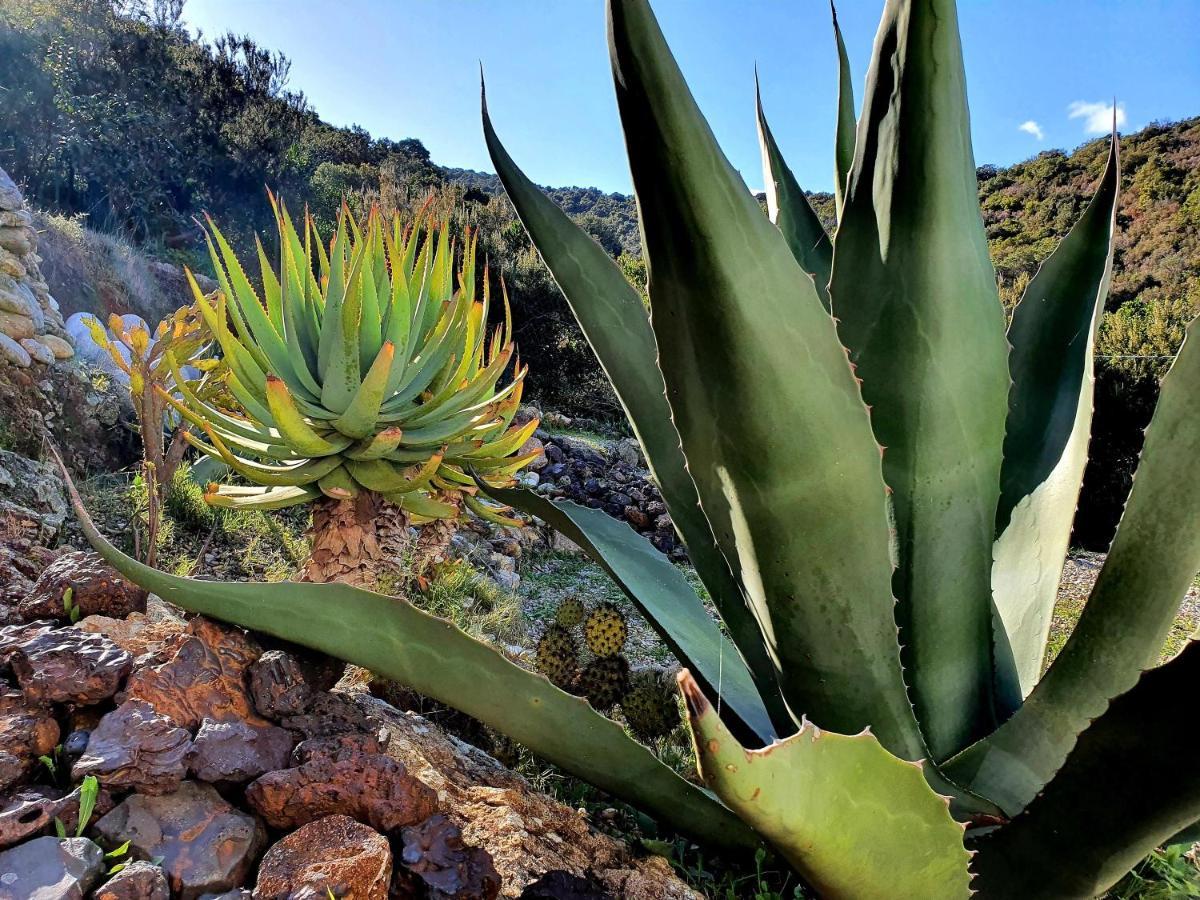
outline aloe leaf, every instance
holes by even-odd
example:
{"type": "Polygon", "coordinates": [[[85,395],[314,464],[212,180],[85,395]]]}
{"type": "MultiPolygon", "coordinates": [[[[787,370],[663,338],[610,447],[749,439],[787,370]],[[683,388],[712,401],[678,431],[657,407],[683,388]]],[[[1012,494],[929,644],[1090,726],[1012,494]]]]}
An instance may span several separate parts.
{"type": "Polygon", "coordinates": [[[983,897],[1034,900],[1101,896],[1151,850],[1170,841],[1175,834],[1200,818],[1200,766],[1195,765],[1195,753],[1200,737],[1200,720],[1187,709],[1200,682],[1200,642],[1193,641],[1169,662],[1142,675],[1132,689],[1113,700],[1109,708],[1084,731],[1060,770],[1023,812],[1006,825],[980,839],[974,865],[983,897]]]}
{"type": "Polygon", "coordinates": [[[854,162],[857,126],[853,92],[853,83],[848,56],[838,21],[835,5],[831,2],[830,7],[839,63],[839,82],[837,120],[835,136],[835,208],[840,222],[844,202],[846,188],[854,162]]]}
{"type": "Polygon", "coordinates": [[[483,102],[483,127],[491,158],[520,219],[559,286],[612,385],[639,440],[674,523],[699,574],[738,647],[753,672],[760,692],[771,709],[776,728],[791,724],[775,686],[774,667],[765,651],[757,622],[746,605],[736,573],[717,548],[682,451],[657,362],[657,346],[644,303],[610,257],[518,168],[496,135],[483,102]]]}
{"type": "Polygon", "coordinates": [[[1009,382],[1004,320],[979,210],[961,51],[954,0],[888,0],[876,39],[856,141],[856,155],[837,235],[830,293],[840,336],[850,350],[878,442],[885,448],[882,470],[892,493],[899,563],[895,583],[905,662],[921,727],[937,760],[949,756],[992,728],[992,655],[990,567],[1009,382]]]}
{"type": "Polygon", "coordinates": [[[828,287],[832,265],[832,244],[824,228],[783,157],[766,120],[756,72],[756,108],[758,131],[769,218],[781,231],[801,268],[813,277],[815,286],[825,308],[829,309],[828,287]]]}
{"type": "Polygon", "coordinates": [[[893,609],[886,489],[869,417],[831,319],[812,283],[720,149],[688,89],[645,0],[614,0],[609,4],[611,52],[617,95],[641,218],[659,360],[688,467],[722,552],[737,566],[795,722],[805,715],[825,727],[850,734],[872,725],[885,747],[912,760],[926,755],[903,682],[893,609]]]}
{"type": "Polygon", "coordinates": [[[180,607],[300,644],[361,666],[466,713],[512,737],[552,763],[651,813],[669,826],[705,842],[730,848],[754,847],[758,841],[750,830],[708,793],[684,780],[612,722],[590,708],[586,701],[564,693],[542,677],[521,668],[445,620],[424,613],[406,601],[339,584],[278,583],[274,584],[229,583],[191,580],[152,569],[121,553],[95,529],[61,461],[60,466],[84,533],[97,552],[126,577],[180,607]]]}
{"type": "Polygon", "coordinates": [[[681,663],[694,671],[704,684],[706,690],[721,697],[723,703],[765,743],[777,736],[747,666],[732,643],[724,635],[682,573],[645,539],[623,523],[602,512],[567,502],[555,502],[528,491],[516,489],[498,489],[482,486],[498,501],[541,519],[582,547],[594,561],[602,567],[646,617],[681,663]]]}
{"type": "Polygon", "coordinates": [[[1193,319],[1174,364],[1164,380],[1126,508],[1105,563],[1080,618],[1059,655],[1021,707],[996,732],[967,749],[948,764],[949,774],[995,801],[1012,814],[1023,808],[1054,775],[1089,722],[1104,712],[1110,700],[1133,687],[1144,668],[1156,663],[1181,603],[1200,566],[1200,445],[1200,328],[1193,319]]]}
{"type": "Polygon", "coordinates": [[[320,491],[306,486],[293,486],[289,487],[255,487],[252,492],[228,492],[224,489],[205,493],[204,498],[210,506],[243,510],[251,509],[262,510],[281,509],[309,502],[322,496],[320,491]]]}
{"type": "Polygon", "coordinates": [[[689,672],[680,674],[701,775],[723,801],[774,846],[824,898],[910,898],[960,900],[969,896],[968,853],[963,844],[964,827],[950,816],[947,799],[934,792],[924,778],[921,766],[894,756],[868,731],[851,736],[822,730],[806,722],[799,732],[762,750],[746,750],[735,740],[689,672]]]}
{"type": "Polygon", "coordinates": [[[1084,214],[1038,271],[1016,308],[1009,329],[1011,386],[992,574],[993,595],[1006,639],[997,652],[1011,651],[1019,681],[998,686],[998,696],[1012,712],[1040,676],[1049,627],[1087,459],[1093,404],[1093,346],[1109,283],[1119,179],[1118,144],[1114,138],[1101,184],[1084,214]]]}

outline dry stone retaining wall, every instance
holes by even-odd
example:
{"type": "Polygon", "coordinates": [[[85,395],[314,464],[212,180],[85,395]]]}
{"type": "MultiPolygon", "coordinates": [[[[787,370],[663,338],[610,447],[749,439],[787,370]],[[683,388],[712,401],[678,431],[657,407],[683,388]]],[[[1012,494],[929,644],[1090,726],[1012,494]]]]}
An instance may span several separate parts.
{"type": "Polygon", "coordinates": [[[41,259],[37,253],[37,235],[33,225],[33,218],[18,188],[4,170],[0,168],[0,364],[27,368],[36,363],[47,364],[75,355],[66,333],[58,304],[52,296],[39,268],[41,259]]]}

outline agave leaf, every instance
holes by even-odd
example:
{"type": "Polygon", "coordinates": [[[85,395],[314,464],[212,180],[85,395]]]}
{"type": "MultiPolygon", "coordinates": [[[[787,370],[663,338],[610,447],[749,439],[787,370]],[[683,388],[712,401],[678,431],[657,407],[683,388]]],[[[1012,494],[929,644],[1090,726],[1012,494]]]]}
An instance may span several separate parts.
{"type": "Polygon", "coordinates": [[[857,125],[853,92],[853,83],[848,56],[837,18],[836,7],[831,0],[831,11],[839,64],[838,110],[835,137],[835,209],[840,222],[844,203],[846,187],[854,162],[857,125]]]}
{"type": "Polygon", "coordinates": [[[737,576],[717,547],[686,464],[657,363],[657,348],[644,303],[608,255],[520,171],[496,136],[483,102],[483,127],[492,160],[517,213],[566,299],[612,385],[632,425],[676,527],[701,578],[728,627],[733,640],[748,663],[777,728],[791,725],[775,685],[773,666],[764,650],[759,628],[745,602],[737,576]]]}
{"type": "Polygon", "coordinates": [[[1106,561],[1079,620],[1061,652],[1024,703],[996,732],[967,749],[948,764],[951,775],[997,802],[1012,815],[1021,810],[1055,774],[1089,722],[1104,713],[1110,700],[1133,687],[1143,670],[1157,661],[1181,602],[1200,567],[1200,530],[1195,526],[1200,510],[1200,328],[1194,319],[1171,370],[1165,377],[1126,508],[1106,561]]]}
{"type": "Polygon", "coordinates": [[[679,678],[686,701],[701,775],[729,807],[770,841],[824,898],[909,898],[960,900],[969,896],[968,853],[963,844],[964,827],[950,816],[947,799],[935,793],[925,781],[921,766],[891,755],[868,730],[853,736],[824,731],[806,722],[798,733],[761,750],[746,750],[737,742],[686,669],[679,678]]]}
{"type": "Polygon", "coordinates": [[[154,570],[121,553],[97,531],[60,461],[80,524],[94,549],[125,576],[180,607],[297,643],[361,666],[471,715],[534,750],[538,755],[609,792],[643,808],[673,828],[719,847],[748,848],[758,844],[753,833],[708,793],[688,783],[625,734],[621,727],[592,710],[584,700],[565,694],[541,676],[528,672],[445,620],[426,614],[405,601],[341,584],[262,584],[197,581],[154,570]]]}
{"type": "Polygon", "coordinates": [[[622,523],[602,512],[567,502],[555,502],[534,493],[518,489],[484,488],[500,502],[542,519],[583,548],[594,561],[604,569],[646,617],[681,663],[694,671],[703,682],[707,691],[720,696],[723,702],[765,744],[777,736],[747,666],[735,647],[723,634],[681,572],[644,538],[622,523]]]}
{"type": "Polygon", "coordinates": [[[815,287],[826,310],[830,307],[828,287],[832,265],[832,244],[824,228],[783,157],[766,120],[756,72],[756,108],[759,139],[769,218],[781,231],[801,268],[813,277],[815,287]]]}
{"type": "Polygon", "coordinates": [[[999,685],[997,695],[1011,713],[1031,690],[1040,674],[1052,614],[1084,472],[1092,417],[1094,341],[1109,284],[1119,178],[1118,144],[1114,138],[1103,178],[1087,210],[1034,277],[1015,311],[1009,328],[1011,387],[992,578],[994,602],[1004,627],[997,653],[1011,652],[1019,682],[999,685]]]}
{"type": "Polygon", "coordinates": [[[1169,662],[1142,675],[1132,689],[1113,700],[1108,709],[1082,732],[1062,768],[1022,813],[1006,825],[980,839],[975,864],[983,896],[1018,900],[1055,900],[1066,897],[1100,897],[1141,859],[1200,817],[1200,766],[1195,765],[1195,753],[1200,737],[1200,720],[1186,709],[1200,683],[1200,642],[1194,640],[1169,662]]]}
{"type": "Polygon", "coordinates": [[[645,0],[612,0],[609,5],[611,54],[618,99],[641,217],[660,366],[688,466],[722,552],[740,567],[743,585],[777,670],[782,691],[797,725],[804,714],[841,733],[855,733],[870,724],[888,749],[912,760],[926,755],[905,690],[894,621],[886,489],[868,415],[830,317],[812,283],[720,149],[692,97],[645,0]]]}
{"type": "Polygon", "coordinates": [[[895,584],[905,661],[919,720],[936,760],[950,755],[992,728],[991,556],[1009,383],[1003,315],[979,210],[957,19],[953,0],[888,0],[876,40],[856,142],[856,155],[837,235],[830,293],[841,336],[855,365],[876,437],[884,448],[884,478],[892,489],[898,555],[895,584]]]}

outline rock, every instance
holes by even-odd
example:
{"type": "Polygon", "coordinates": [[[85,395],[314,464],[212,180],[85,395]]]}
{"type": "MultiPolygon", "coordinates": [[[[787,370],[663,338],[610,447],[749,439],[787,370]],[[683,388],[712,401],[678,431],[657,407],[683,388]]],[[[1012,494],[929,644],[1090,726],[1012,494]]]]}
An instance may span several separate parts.
{"type": "Polygon", "coordinates": [[[138,668],[129,678],[120,700],[131,698],[142,699],[183,727],[197,729],[205,717],[218,721],[241,720],[260,721],[254,711],[245,682],[247,669],[260,653],[258,647],[241,632],[220,626],[210,620],[198,617],[190,622],[187,633],[167,639],[159,650],[162,662],[138,668]]]}
{"type": "Polygon", "coordinates": [[[267,772],[286,767],[296,742],[291,732],[269,724],[256,725],[241,721],[219,722],[205,718],[197,733],[187,761],[194,778],[207,782],[243,784],[267,772]]]}
{"type": "MultiPolygon", "coordinates": [[[[67,834],[74,834],[78,830],[78,823],[82,798],[82,787],[77,787],[60,800],[53,812],[53,818],[61,822],[67,834]]],[[[85,828],[89,827],[102,817],[114,809],[115,803],[111,791],[101,785],[95,796],[93,809],[85,828]]]]}
{"type": "Polygon", "coordinates": [[[43,633],[16,646],[11,654],[10,663],[26,698],[35,703],[57,702],[90,705],[113,696],[132,667],[132,657],[106,637],[68,628],[43,633]]]}
{"type": "Polygon", "coordinates": [[[61,797],[61,790],[43,784],[17,789],[0,800],[0,848],[10,847],[38,833],[51,822],[61,797]]]}
{"type": "Polygon", "coordinates": [[[700,895],[688,888],[661,857],[636,856],[623,842],[590,829],[585,818],[575,810],[533,789],[524,779],[505,768],[481,750],[448,735],[420,715],[399,712],[371,695],[356,695],[353,700],[376,721],[384,723],[387,753],[405,764],[410,773],[437,791],[440,810],[461,828],[466,844],[487,848],[503,881],[502,896],[518,897],[524,888],[550,870],[564,870],[580,876],[590,875],[615,896],[640,900],[700,900],[700,895]]]}
{"type": "Polygon", "coordinates": [[[20,781],[38,762],[38,757],[52,754],[60,736],[59,725],[50,713],[30,703],[21,692],[10,689],[0,690],[0,789],[6,789],[20,781]]]}
{"type": "Polygon", "coordinates": [[[78,627],[82,630],[105,635],[136,658],[160,650],[163,644],[170,639],[187,632],[188,623],[179,610],[151,593],[146,599],[144,612],[133,612],[123,619],[102,615],[90,615],[80,620],[78,627]]]}
{"type": "Polygon", "coordinates": [[[477,847],[466,847],[463,841],[461,829],[444,815],[436,814],[417,826],[404,828],[402,832],[403,848],[401,852],[401,860],[405,867],[420,877],[428,887],[430,900],[492,900],[499,895],[501,880],[487,851],[477,847]]]}
{"type": "Polygon", "coordinates": [[[24,338],[19,341],[20,346],[25,350],[33,362],[45,365],[51,365],[55,360],[53,352],[45,345],[34,338],[24,338]]]}
{"type": "Polygon", "coordinates": [[[128,863],[92,894],[91,900],[170,900],[169,882],[163,870],[158,866],[144,860],[135,860],[128,863]]]}
{"type": "Polygon", "coordinates": [[[69,359],[73,357],[75,352],[73,347],[69,341],[56,335],[50,334],[38,334],[35,339],[46,347],[57,360],[69,359]]]}
{"type": "Polygon", "coordinates": [[[548,872],[536,881],[527,886],[520,896],[520,900],[617,900],[616,896],[609,893],[593,879],[577,876],[561,870],[548,872]]]}
{"type": "Polygon", "coordinates": [[[103,850],[87,838],[71,838],[63,840],[50,836],[35,839],[0,853],[0,900],[81,900],[99,877],[103,869],[104,859],[103,850]]]}
{"type": "Polygon", "coordinates": [[[4,528],[6,538],[24,537],[37,543],[50,544],[57,538],[68,514],[65,487],[55,468],[47,463],[39,462],[6,450],[0,450],[0,511],[6,507],[13,508],[16,514],[27,518],[30,522],[27,526],[18,530],[11,525],[4,528]]]}
{"type": "Polygon", "coordinates": [[[640,447],[637,441],[631,438],[623,438],[614,443],[613,450],[620,461],[631,468],[644,468],[646,463],[640,447]]]}
{"type": "MultiPolygon", "coordinates": [[[[0,271],[0,311],[34,318],[41,313],[37,300],[30,288],[19,278],[5,271],[0,271]]],[[[0,251],[7,256],[7,251],[0,251]]]]}
{"type": "Polygon", "coordinates": [[[299,663],[291,654],[278,650],[265,652],[250,668],[250,689],[256,710],[263,716],[273,719],[304,713],[311,699],[312,691],[304,676],[299,663]]]}
{"type": "Polygon", "coordinates": [[[7,173],[0,167],[0,211],[20,210],[23,206],[23,198],[20,191],[7,173]]]}
{"type": "Polygon", "coordinates": [[[291,900],[300,889],[310,888],[320,892],[328,890],[336,897],[349,897],[355,900],[387,900],[392,871],[392,855],[387,839],[372,829],[346,816],[333,815],[308,823],[285,837],[267,851],[260,864],[255,891],[256,900],[291,900]]]}
{"type": "Polygon", "coordinates": [[[626,520],[638,530],[642,530],[648,528],[650,524],[649,518],[644,511],[633,505],[626,505],[623,510],[623,514],[626,520]]]}
{"type": "Polygon", "coordinates": [[[122,619],[134,612],[143,612],[146,607],[146,592],[122,576],[94,552],[74,551],[62,555],[43,571],[29,597],[20,604],[20,610],[27,620],[42,618],[56,618],[66,622],[69,618],[62,600],[67,589],[72,589],[72,604],[78,607],[82,616],[100,615],[122,619]]]}
{"type": "Polygon", "coordinates": [[[349,735],[339,737],[317,738],[304,741],[294,751],[295,767],[264,774],[246,789],[246,801],[272,828],[294,828],[330,814],[347,815],[386,833],[419,822],[434,813],[438,797],[427,785],[409,775],[403,764],[378,752],[366,736],[349,735]]]}
{"type": "Polygon", "coordinates": [[[0,363],[5,363],[22,368],[27,368],[32,365],[32,358],[20,343],[0,331],[0,363]]]}
{"type": "Polygon", "coordinates": [[[181,900],[194,900],[204,893],[218,893],[236,888],[246,880],[266,836],[259,822],[231,806],[212,786],[185,781],[175,793],[154,797],[138,794],[130,796],[95,825],[96,834],[115,846],[129,839],[131,852],[140,858],[153,859],[159,857],[173,895],[181,900]]]}
{"type": "MultiPolygon", "coordinates": [[[[299,732],[307,738],[321,738],[347,734],[362,736],[379,732],[381,723],[373,719],[358,706],[350,697],[340,692],[322,692],[314,695],[302,715],[280,717],[279,724],[290,730],[299,732]]],[[[382,745],[378,738],[372,738],[375,742],[370,752],[379,752],[382,745]]]]}
{"type": "Polygon", "coordinates": [[[176,791],[187,771],[186,759],[191,746],[191,738],[188,732],[141,700],[130,699],[101,719],[98,727],[91,733],[87,748],[71,769],[76,780],[89,775],[95,775],[105,787],[136,790],[145,794],[160,795],[176,791]]]}
{"type": "Polygon", "coordinates": [[[26,314],[0,311],[0,332],[18,342],[24,339],[33,337],[37,332],[33,318],[26,314]]]}
{"type": "Polygon", "coordinates": [[[535,472],[541,470],[549,461],[545,453],[545,446],[540,439],[535,436],[529,438],[519,449],[517,455],[522,456],[536,451],[539,455],[529,462],[528,468],[535,472]]]}

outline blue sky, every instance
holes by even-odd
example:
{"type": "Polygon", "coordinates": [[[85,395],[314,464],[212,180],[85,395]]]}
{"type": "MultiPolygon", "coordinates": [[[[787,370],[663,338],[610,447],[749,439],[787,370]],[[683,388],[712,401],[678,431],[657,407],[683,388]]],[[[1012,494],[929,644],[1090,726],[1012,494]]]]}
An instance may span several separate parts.
{"type": "MultiPolygon", "coordinates": [[[[439,164],[491,171],[479,126],[477,64],[482,61],[488,81],[489,104],[498,132],[517,161],[536,182],[553,185],[594,185],[613,192],[630,190],[605,44],[603,0],[188,0],[184,20],[211,38],[226,30],[246,33],[293,59],[291,87],[303,90],[323,118],[338,125],[359,124],[376,136],[421,138],[439,164]]],[[[1052,147],[1073,148],[1101,131],[1115,96],[1124,121],[1120,130],[1133,131],[1152,121],[1200,115],[1199,0],[959,0],[977,163],[1010,164],[1052,147]]],[[[822,0],[655,0],[656,13],[696,96],[729,157],[753,189],[762,185],[753,114],[753,65],[759,65],[768,119],[790,163],[806,188],[831,190],[836,63],[827,6],[822,0]]],[[[847,42],[859,101],[882,0],[841,0],[838,13],[847,42]]]]}

